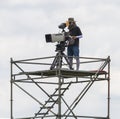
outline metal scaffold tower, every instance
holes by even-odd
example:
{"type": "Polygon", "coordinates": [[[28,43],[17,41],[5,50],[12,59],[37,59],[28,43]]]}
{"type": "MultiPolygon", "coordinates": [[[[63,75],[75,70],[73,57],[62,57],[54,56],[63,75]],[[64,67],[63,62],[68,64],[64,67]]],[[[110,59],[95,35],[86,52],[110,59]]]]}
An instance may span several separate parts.
{"type": "MultiPolygon", "coordinates": [[[[90,119],[88,118],[95,119],[110,119],[110,57],[104,58],[102,58],[80,57],[80,70],[72,70],[68,68],[68,62],[66,62],[66,60],[67,56],[64,56],[58,53],[58,55],[49,57],[35,58],[31,59],[17,60],[16,61],[11,58],[11,76],[10,85],[11,83],[10,89],[11,91],[10,102],[10,113],[11,119],[48,119],[74,119],[85,118],[90,119]],[[96,84],[100,83],[101,82],[107,82],[106,87],[106,96],[107,100],[105,101],[106,105],[105,111],[106,115],[98,116],[96,111],[93,115],[86,115],[88,114],[83,115],[82,112],[84,109],[84,103],[81,107],[81,102],[87,98],[87,94],[92,87],[96,84]],[[30,99],[36,103],[35,107],[38,104],[37,108],[33,108],[33,112],[34,113],[29,116],[22,117],[15,115],[16,108],[15,102],[17,100],[15,90],[16,88],[27,95],[30,99]],[[53,65],[52,66],[52,61],[54,61],[53,65]],[[56,62],[56,58],[58,59],[56,62]],[[36,90],[33,89],[35,88],[36,90]]],[[[89,103],[93,103],[92,107],[93,105],[94,107],[94,102],[87,102],[89,103]]],[[[96,92],[98,88],[94,91],[94,93],[96,92]]],[[[20,107],[17,107],[17,111],[19,109],[20,107]]],[[[19,115],[21,112],[19,111],[19,115]]],[[[22,101],[22,96],[21,99],[22,101]]]]}

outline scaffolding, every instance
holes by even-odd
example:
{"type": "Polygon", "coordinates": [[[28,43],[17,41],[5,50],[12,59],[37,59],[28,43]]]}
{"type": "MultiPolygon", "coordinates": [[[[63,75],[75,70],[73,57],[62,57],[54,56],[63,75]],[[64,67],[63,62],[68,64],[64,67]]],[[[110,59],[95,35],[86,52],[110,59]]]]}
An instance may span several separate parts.
{"type": "Polygon", "coordinates": [[[52,119],[73,119],[73,118],[77,119],[81,118],[104,119],[110,119],[110,55],[106,58],[98,58],[84,57],[80,57],[80,70],[70,70],[66,61],[63,57],[58,55],[59,56],[55,56],[38,58],[19,60],[14,61],[11,57],[11,76],[10,85],[11,83],[10,90],[11,94],[10,99],[11,103],[10,104],[10,118],[12,119],[17,118],[15,119],[19,118],[14,116],[14,96],[15,98],[14,89],[14,85],[26,94],[33,100],[38,104],[39,108],[36,112],[34,112],[32,116],[26,117],[20,117],[20,118],[21,119],[38,119],[36,118],[43,119],[47,119],[45,118],[52,119]],[[106,87],[107,93],[106,95],[107,99],[105,112],[106,110],[106,115],[104,116],[93,115],[91,116],[85,115],[81,115],[79,109],[78,109],[80,105],[79,104],[85,97],[87,93],[95,83],[100,81],[107,81],[107,85],[106,87]],[[35,95],[29,91],[27,89],[29,85],[30,85],[33,84],[38,90],[35,95]],[[51,63],[56,57],[59,59],[55,68],[51,70],[50,67],[51,67],[51,63]],[[78,88],[76,91],[76,95],[73,93],[74,87],[78,88]],[[26,88],[21,84],[27,84],[27,88],[26,88]],[[80,84],[84,86],[79,86],[80,84]],[[79,89],[78,87],[80,87],[80,91],[79,89]],[[69,95],[69,91],[70,89],[70,93],[69,95]]]}

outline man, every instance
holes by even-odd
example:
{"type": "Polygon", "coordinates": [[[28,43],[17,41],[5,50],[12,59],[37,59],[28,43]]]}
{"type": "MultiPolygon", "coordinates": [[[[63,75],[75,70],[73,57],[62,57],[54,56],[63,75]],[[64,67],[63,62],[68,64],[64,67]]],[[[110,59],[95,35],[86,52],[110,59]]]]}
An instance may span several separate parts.
{"type": "Polygon", "coordinates": [[[68,24],[69,34],[71,37],[71,38],[68,44],[67,50],[67,54],[69,58],[68,57],[71,67],[73,63],[73,57],[75,57],[76,61],[76,70],[79,70],[79,39],[82,38],[82,33],[79,27],[77,26],[75,20],[74,22],[74,18],[68,18],[68,24]]]}

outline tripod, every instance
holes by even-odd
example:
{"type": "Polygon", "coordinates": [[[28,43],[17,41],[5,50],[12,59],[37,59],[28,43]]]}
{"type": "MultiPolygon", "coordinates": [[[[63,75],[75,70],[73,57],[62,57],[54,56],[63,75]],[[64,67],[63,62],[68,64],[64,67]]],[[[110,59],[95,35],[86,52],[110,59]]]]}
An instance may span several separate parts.
{"type": "Polygon", "coordinates": [[[65,45],[62,45],[66,43],[61,42],[61,43],[57,45],[56,49],[57,53],[50,68],[50,70],[52,70],[56,68],[59,69],[62,67],[63,58],[64,58],[69,66],[70,69],[72,69],[72,67],[68,59],[68,58],[63,52],[65,49],[65,45]]]}

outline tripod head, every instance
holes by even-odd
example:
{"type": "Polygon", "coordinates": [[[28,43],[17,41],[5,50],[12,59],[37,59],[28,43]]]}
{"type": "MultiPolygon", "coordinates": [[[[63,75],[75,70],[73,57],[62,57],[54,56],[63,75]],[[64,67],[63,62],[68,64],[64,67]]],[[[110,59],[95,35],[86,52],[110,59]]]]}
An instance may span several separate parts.
{"type": "Polygon", "coordinates": [[[56,45],[56,51],[55,49],[56,52],[59,51],[63,52],[64,51],[66,46],[66,42],[64,41],[62,41],[56,45]]]}

